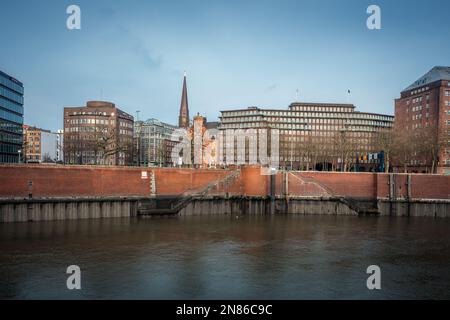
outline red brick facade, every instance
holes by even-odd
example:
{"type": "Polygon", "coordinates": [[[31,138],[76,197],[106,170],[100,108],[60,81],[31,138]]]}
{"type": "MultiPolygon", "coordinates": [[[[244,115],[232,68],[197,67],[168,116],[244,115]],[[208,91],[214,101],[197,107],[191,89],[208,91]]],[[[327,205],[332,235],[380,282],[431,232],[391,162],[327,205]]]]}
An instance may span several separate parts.
{"type": "MultiPolygon", "coordinates": [[[[437,173],[445,173],[450,174],[450,82],[447,78],[439,79],[435,81],[433,77],[436,70],[448,69],[443,67],[435,67],[431,71],[401,93],[401,97],[395,101],[395,125],[398,130],[408,132],[413,136],[420,136],[420,132],[434,135],[434,138],[426,140],[433,141],[439,148],[437,163],[437,173]]],[[[425,154],[413,154],[408,161],[409,172],[428,172],[430,165],[430,151],[425,154]]],[[[414,143],[413,138],[407,143],[414,143]]]]}
{"type": "MultiPolygon", "coordinates": [[[[0,198],[26,198],[30,192],[34,198],[61,197],[149,197],[152,193],[152,175],[154,175],[156,195],[179,195],[187,193],[194,193],[231,175],[235,171],[227,170],[177,169],[160,168],[152,169],[144,168],[77,166],[1,165],[0,170],[0,198]],[[147,172],[147,177],[143,180],[141,172],[147,172]]],[[[390,174],[360,173],[300,172],[289,172],[287,187],[290,196],[327,197],[342,197],[368,199],[389,198],[390,174]]],[[[239,175],[227,183],[221,183],[208,194],[225,194],[241,196],[268,196],[270,192],[270,176],[261,175],[260,167],[242,167],[239,175]]],[[[450,176],[411,174],[411,198],[422,199],[450,199],[450,176]]],[[[396,174],[394,177],[396,198],[408,198],[407,174],[396,174]]],[[[280,171],[276,176],[276,195],[284,195],[286,190],[286,173],[280,171]]]]}

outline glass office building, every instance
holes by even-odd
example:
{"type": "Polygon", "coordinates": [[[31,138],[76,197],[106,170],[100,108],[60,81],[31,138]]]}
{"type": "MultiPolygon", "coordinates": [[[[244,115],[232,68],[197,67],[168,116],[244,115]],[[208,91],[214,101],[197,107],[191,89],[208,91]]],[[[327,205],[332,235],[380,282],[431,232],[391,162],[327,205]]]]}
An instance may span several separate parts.
{"type": "Polygon", "coordinates": [[[137,154],[136,162],[138,166],[167,166],[166,160],[166,148],[169,147],[165,144],[171,139],[172,134],[177,127],[160,121],[156,119],[152,118],[145,121],[136,121],[134,124],[134,132],[137,154]]]}
{"type": "Polygon", "coordinates": [[[19,81],[1,71],[0,72],[0,163],[16,163],[20,162],[23,140],[23,119],[24,107],[23,109],[24,100],[23,96],[24,92],[23,84],[19,81]]]}

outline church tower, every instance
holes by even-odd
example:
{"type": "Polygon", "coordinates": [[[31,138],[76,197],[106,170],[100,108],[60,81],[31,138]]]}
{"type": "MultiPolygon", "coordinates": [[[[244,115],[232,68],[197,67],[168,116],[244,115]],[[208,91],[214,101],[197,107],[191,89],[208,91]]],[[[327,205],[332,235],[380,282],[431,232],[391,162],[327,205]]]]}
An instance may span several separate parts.
{"type": "Polygon", "coordinates": [[[189,126],[189,114],[188,101],[187,92],[186,77],[186,73],[185,71],[184,76],[183,85],[181,101],[179,116],[179,127],[182,128],[188,128],[189,126]]]}

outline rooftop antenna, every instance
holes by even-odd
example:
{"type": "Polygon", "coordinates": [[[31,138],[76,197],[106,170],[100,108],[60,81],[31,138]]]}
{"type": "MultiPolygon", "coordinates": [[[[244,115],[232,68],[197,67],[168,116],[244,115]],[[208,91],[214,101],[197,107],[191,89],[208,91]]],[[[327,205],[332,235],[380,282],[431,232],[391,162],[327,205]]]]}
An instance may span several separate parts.
{"type": "Polygon", "coordinates": [[[347,94],[347,104],[351,103],[350,102],[350,97],[351,91],[352,90],[348,89],[347,94]]]}
{"type": "Polygon", "coordinates": [[[296,89],[296,102],[299,102],[299,91],[300,90],[296,89]]]}
{"type": "Polygon", "coordinates": [[[140,110],[137,110],[136,113],[136,121],[139,121],[139,116],[140,110]]]}

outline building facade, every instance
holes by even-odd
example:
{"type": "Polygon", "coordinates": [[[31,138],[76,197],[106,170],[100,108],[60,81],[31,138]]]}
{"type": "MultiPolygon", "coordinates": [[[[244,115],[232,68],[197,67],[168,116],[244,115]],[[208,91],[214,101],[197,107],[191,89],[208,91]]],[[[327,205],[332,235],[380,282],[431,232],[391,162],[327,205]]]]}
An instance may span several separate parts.
{"type": "Polygon", "coordinates": [[[23,134],[22,130],[24,109],[24,88],[21,82],[5,73],[0,71],[0,163],[17,163],[21,161],[23,134]]]}
{"type": "Polygon", "coordinates": [[[298,103],[292,103],[287,110],[273,109],[263,109],[256,107],[251,107],[244,109],[221,111],[219,128],[220,140],[226,142],[221,144],[219,155],[225,163],[232,164],[246,163],[250,160],[248,150],[249,140],[245,140],[245,161],[237,159],[238,149],[237,136],[232,137],[232,141],[227,140],[227,131],[236,132],[241,135],[250,130],[254,130],[258,136],[256,140],[258,152],[258,162],[262,161],[259,156],[260,150],[259,140],[261,132],[267,132],[267,153],[269,157],[277,154],[271,148],[271,131],[275,130],[278,134],[278,143],[277,150],[280,167],[297,170],[345,170],[356,169],[360,171],[369,170],[372,159],[369,155],[376,154],[380,151],[376,143],[377,135],[382,132],[388,132],[393,126],[394,116],[355,111],[355,106],[350,104],[298,103]],[[227,153],[225,149],[227,145],[234,146],[233,159],[227,159],[227,153]]]}
{"type": "Polygon", "coordinates": [[[58,133],[53,133],[49,130],[46,130],[26,125],[23,126],[24,130],[23,133],[24,137],[23,146],[23,162],[32,163],[54,163],[58,162],[58,133]]]}
{"type": "Polygon", "coordinates": [[[168,148],[170,147],[169,141],[174,131],[177,127],[152,118],[145,121],[136,121],[134,124],[134,134],[137,153],[135,162],[139,166],[161,166],[159,167],[170,165],[167,161],[168,148]]]}
{"type": "Polygon", "coordinates": [[[219,166],[218,135],[218,122],[208,122],[207,118],[197,113],[197,115],[193,117],[193,123],[189,131],[189,137],[191,140],[192,147],[191,152],[192,157],[191,162],[195,167],[208,168],[219,166]]]}
{"type": "Polygon", "coordinates": [[[396,128],[399,133],[404,135],[404,139],[405,148],[400,156],[397,160],[396,166],[400,169],[404,166],[408,172],[426,172],[450,174],[450,67],[434,67],[427,73],[401,92],[400,98],[395,101],[396,128]]]}
{"type": "Polygon", "coordinates": [[[134,117],[116,107],[114,103],[101,101],[89,101],[84,107],[68,107],[64,108],[64,160],[66,164],[107,165],[119,165],[121,166],[133,164],[133,137],[134,117]]]}

